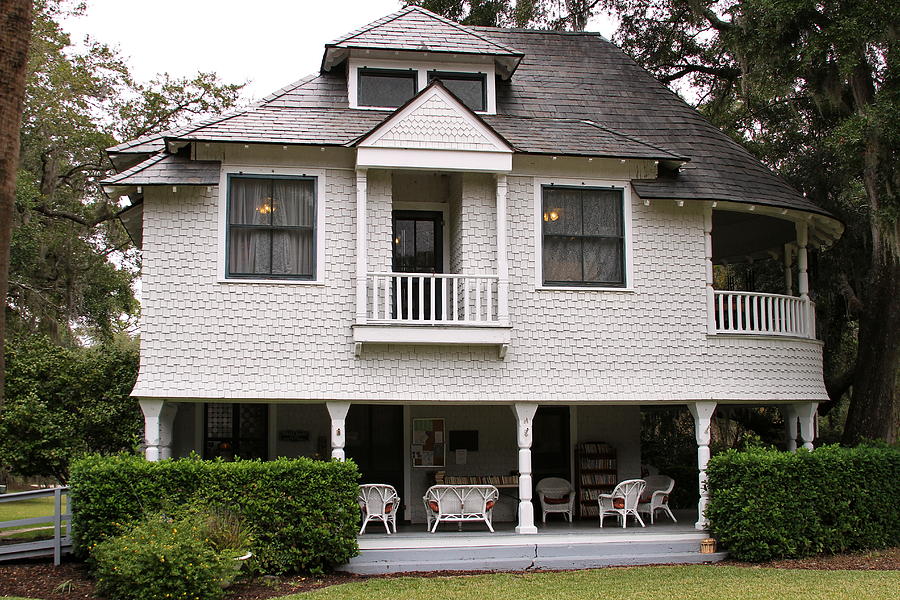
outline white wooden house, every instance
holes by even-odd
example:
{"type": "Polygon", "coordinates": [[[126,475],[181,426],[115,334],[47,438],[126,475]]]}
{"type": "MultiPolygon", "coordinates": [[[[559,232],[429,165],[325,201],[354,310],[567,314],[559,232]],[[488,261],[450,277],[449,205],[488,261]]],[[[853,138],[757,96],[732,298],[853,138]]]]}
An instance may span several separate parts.
{"type": "Polygon", "coordinates": [[[152,460],[198,452],[208,457],[351,456],[359,462],[365,482],[392,482],[400,491],[406,519],[423,523],[421,496],[438,470],[450,476],[518,476],[518,501],[498,504],[496,520],[516,520],[518,533],[533,533],[532,484],[546,474],[574,479],[574,446],[600,440],[616,448],[618,480],[641,475],[640,408],[654,404],[686,405],[695,417],[702,515],[710,420],[717,405],[777,405],[787,411],[791,440],[811,447],[817,403],[827,399],[806,266],[808,251],[830,245],[843,231],[839,222],[799,194],[598,34],[465,27],[411,6],[325,45],[321,70],[245,108],[181,129],[122,144],[109,151],[120,173],[104,182],[108,193],[133,199],[126,223],[143,248],[141,366],[135,390],[146,418],[146,456],[152,460]],[[772,257],[784,262],[783,294],[714,289],[713,265],[772,257]]]}

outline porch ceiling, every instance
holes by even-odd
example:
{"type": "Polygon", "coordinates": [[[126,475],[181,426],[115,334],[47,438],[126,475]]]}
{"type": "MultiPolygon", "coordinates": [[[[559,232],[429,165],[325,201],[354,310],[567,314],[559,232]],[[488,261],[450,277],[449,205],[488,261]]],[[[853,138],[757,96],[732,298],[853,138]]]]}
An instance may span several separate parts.
{"type": "Polygon", "coordinates": [[[712,234],[713,250],[713,259],[714,263],[729,262],[743,262],[749,257],[758,258],[768,255],[769,250],[782,249],[784,244],[796,241],[796,226],[793,221],[775,217],[745,212],[714,210],[712,234]]]}

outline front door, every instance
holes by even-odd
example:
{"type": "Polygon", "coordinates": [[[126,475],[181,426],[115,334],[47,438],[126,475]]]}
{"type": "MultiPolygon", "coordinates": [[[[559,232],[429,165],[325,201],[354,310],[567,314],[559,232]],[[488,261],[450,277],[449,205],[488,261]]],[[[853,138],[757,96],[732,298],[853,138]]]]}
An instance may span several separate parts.
{"type": "MultiPolygon", "coordinates": [[[[393,211],[393,272],[428,274],[443,272],[443,241],[442,236],[443,220],[441,212],[419,211],[393,211]]],[[[414,320],[441,319],[440,303],[436,306],[431,295],[433,282],[430,278],[423,280],[423,289],[424,306],[419,306],[419,280],[416,278],[411,280],[401,279],[398,286],[395,279],[393,294],[394,298],[393,312],[395,318],[414,320]],[[412,303],[400,302],[401,315],[397,314],[397,299],[401,294],[404,299],[411,298],[412,303]]]]}
{"type": "Polygon", "coordinates": [[[347,457],[353,459],[361,472],[360,484],[378,483],[392,485],[397,490],[399,497],[403,499],[403,461],[404,457],[403,442],[403,407],[395,405],[380,405],[352,404],[347,417],[345,451],[347,457]]]}

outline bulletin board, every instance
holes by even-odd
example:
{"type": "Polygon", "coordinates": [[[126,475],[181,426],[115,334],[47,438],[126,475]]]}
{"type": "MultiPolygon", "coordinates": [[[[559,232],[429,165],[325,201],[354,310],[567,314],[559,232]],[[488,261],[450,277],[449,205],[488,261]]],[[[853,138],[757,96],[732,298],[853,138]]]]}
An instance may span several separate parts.
{"type": "Polygon", "coordinates": [[[411,451],[413,467],[445,467],[446,463],[445,453],[446,445],[446,434],[444,426],[444,419],[413,419],[412,423],[413,427],[411,451]]]}

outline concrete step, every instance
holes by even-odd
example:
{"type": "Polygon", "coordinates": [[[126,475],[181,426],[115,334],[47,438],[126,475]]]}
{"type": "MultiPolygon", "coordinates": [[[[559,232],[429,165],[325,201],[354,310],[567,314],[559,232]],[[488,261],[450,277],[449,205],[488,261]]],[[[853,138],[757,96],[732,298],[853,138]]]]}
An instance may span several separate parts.
{"type": "Polygon", "coordinates": [[[700,554],[698,539],[670,539],[626,542],[551,544],[534,543],[461,547],[434,547],[371,549],[365,550],[339,570],[360,574],[374,574],[434,571],[490,571],[539,569],[556,570],[636,565],[669,564],[695,564],[721,561],[727,553],[700,554]]]}

